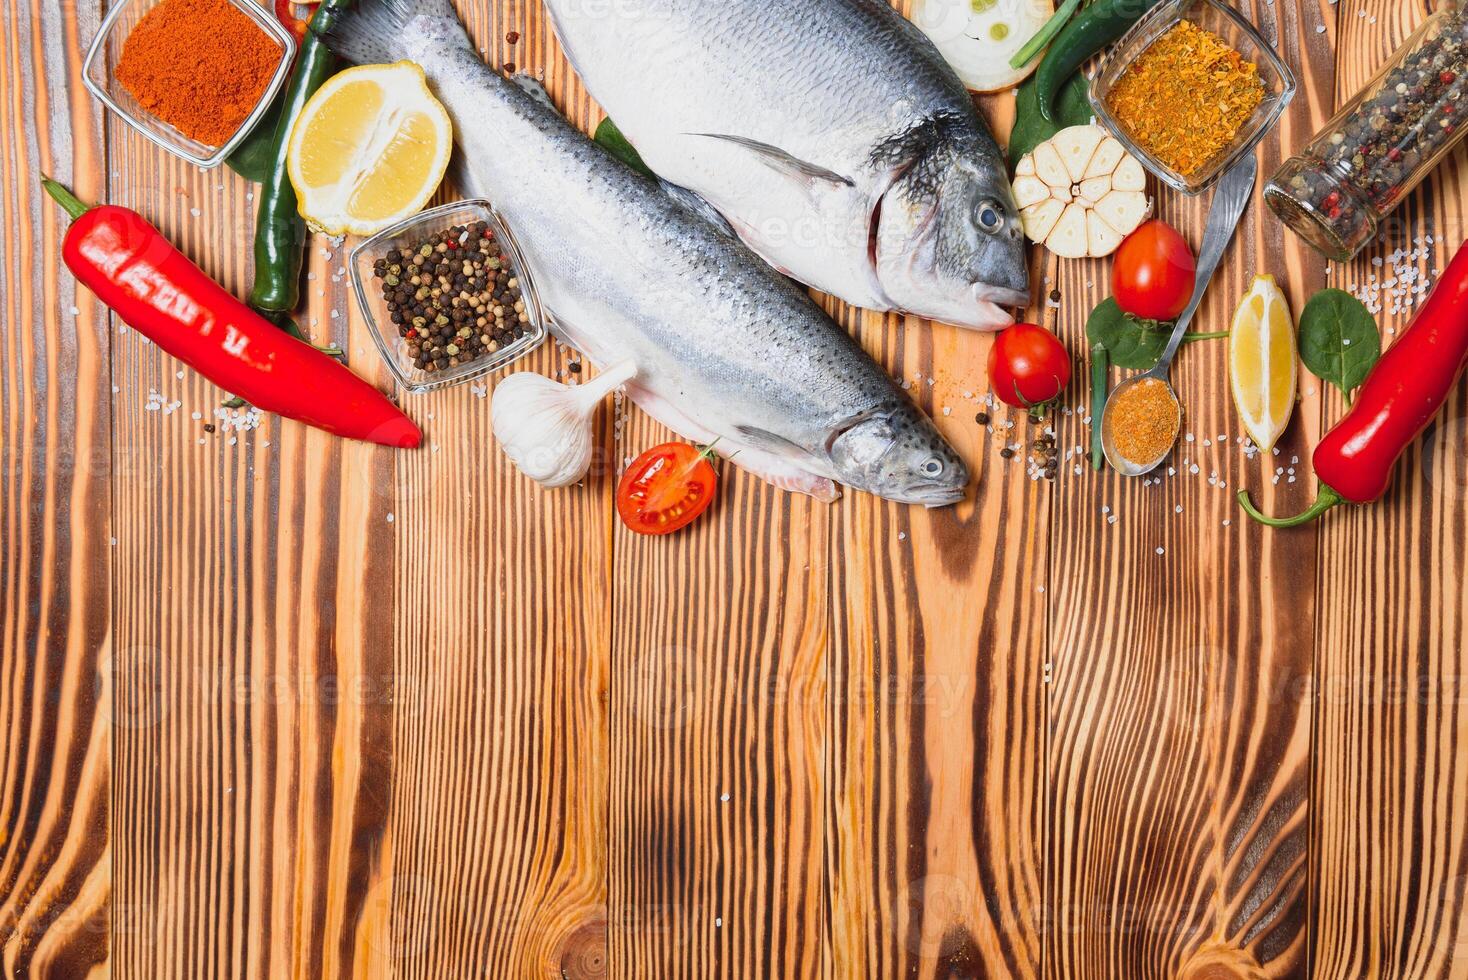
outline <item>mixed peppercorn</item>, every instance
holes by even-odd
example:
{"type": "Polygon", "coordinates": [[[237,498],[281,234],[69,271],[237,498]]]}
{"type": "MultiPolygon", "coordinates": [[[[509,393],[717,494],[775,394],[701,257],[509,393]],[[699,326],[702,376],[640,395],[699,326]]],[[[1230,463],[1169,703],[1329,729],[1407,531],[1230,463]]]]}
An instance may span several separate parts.
{"type": "Polygon", "coordinates": [[[1331,226],[1334,236],[1353,247],[1374,232],[1376,220],[1386,215],[1407,191],[1411,190],[1443,151],[1459,137],[1468,118],[1468,20],[1462,12],[1443,14],[1441,22],[1415,50],[1407,50],[1374,90],[1362,94],[1354,108],[1342,115],[1284,170],[1284,194],[1308,206],[1331,226]]]}
{"type": "Polygon", "coordinates": [[[492,354],[526,335],[530,323],[516,274],[486,222],[452,227],[408,248],[391,250],[374,264],[374,274],[380,281],[392,322],[406,342],[408,355],[418,369],[431,373],[445,371],[492,354]]]}

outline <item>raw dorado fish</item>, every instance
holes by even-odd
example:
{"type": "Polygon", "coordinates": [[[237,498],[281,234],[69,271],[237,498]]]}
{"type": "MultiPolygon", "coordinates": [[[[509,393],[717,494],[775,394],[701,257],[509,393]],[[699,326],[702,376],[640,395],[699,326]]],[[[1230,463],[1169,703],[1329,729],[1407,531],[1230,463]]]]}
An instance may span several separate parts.
{"type": "Polygon", "coordinates": [[[835,482],[902,502],[942,507],[962,499],[969,476],[961,459],[891,379],[796,286],[779,276],[734,237],[620,162],[571,126],[553,107],[544,90],[525,79],[506,79],[480,61],[447,0],[364,0],[333,23],[327,40],[341,55],[363,64],[409,59],[419,64],[453,120],[469,192],[491,198],[512,228],[558,335],[600,367],[631,359],[639,369],[627,392],[640,407],[688,439],[717,445],[720,454],[778,486],[829,500],[837,497],[835,482]]]}
{"type": "Polygon", "coordinates": [[[1029,285],[1022,226],[999,148],[960,80],[927,37],[882,0],[545,0],[562,45],[591,93],[657,174],[706,198],[757,252],[788,275],[860,307],[904,311],[976,329],[1000,329],[1012,321],[1002,306],[1025,306],[1029,285]]]}

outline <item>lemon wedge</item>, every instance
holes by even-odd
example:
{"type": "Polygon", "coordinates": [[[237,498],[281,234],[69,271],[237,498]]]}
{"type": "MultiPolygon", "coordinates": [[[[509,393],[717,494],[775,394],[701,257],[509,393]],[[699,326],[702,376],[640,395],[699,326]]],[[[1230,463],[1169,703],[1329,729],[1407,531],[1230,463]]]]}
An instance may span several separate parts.
{"type": "Polygon", "coordinates": [[[1287,299],[1273,277],[1257,276],[1235,315],[1230,340],[1230,363],[1233,397],[1246,431],[1261,450],[1269,452],[1286,429],[1294,409],[1298,382],[1297,349],[1295,327],[1287,299]]]}
{"type": "Polygon", "coordinates": [[[431,93],[421,67],[404,61],[389,65],[368,65],[345,70],[328,80],[304,106],[291,132],[287,158],[289,176],[298,197],[300,213],[314,230],[332,234],[371,235],[422,210],[442,181],[453,147],[452,125],[447,112],[431,93]]]}

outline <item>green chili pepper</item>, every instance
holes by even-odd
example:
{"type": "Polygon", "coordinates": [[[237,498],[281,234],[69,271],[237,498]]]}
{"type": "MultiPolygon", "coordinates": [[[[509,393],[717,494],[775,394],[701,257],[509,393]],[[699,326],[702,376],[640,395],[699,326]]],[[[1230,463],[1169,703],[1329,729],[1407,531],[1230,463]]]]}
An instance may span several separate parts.
{"type": "Polygon", "coordinates": [[[1052,43],[1036,72],[1038,103],[1042,115],[1049,120],[1055,120],[1057,97],[1062,87],[1083,64],[1099,51],[1119,39],[1132,25],[1157,4],[1160,0],[1097,0],[1073,19],[1052,43]]]}
{"type": "Polygon", "coordinates": [[[1109,351],[1103,344],[1097,343],[1091,347],[1092,366],[1091,439],[1091,462],[1094,470],[1101,471],[1105,465],[1102,423],[1106,402],[1109,395],[1109,376],[1110,362],[1109,351]]]}
{"type": "Polygon", "coordinates": [[[288,177],[287,156],[292,126],[308,100],[336,70],[338,60],[318,36],[338,11],[346,8],[352,0],[323,0],[301,45],[274,135],[273,151],[259,193],[259,203],[254,247],[255,277],[249,304],[264,313],[295,310],[300,298],[300,279],[308,233],[298,210],[298,200],[288,177]]]}
{"type": "Polygon", "coordinates": [[[283,108],[286,92],[282,89],[267,112],[226,160],[227,165],[245,179],[255,183],[261,183],[269,174],[274,153],[275,136],[283,108]]]}

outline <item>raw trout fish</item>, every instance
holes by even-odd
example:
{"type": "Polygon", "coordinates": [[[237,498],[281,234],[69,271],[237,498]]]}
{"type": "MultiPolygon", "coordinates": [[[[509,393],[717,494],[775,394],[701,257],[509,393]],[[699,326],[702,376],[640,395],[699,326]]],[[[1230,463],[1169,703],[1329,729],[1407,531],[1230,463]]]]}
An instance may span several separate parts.
{"type": "Polygon", "coordinates": [[[882,0],[622,0],[546,0],[558,36],[585,85],[658,175],[705,198],[755,251],[786,274],[862,308],[908,312],[975,329],[1000,329],[1012,321],[1003,307],[1027,304],[1029,285],[1022,226],[999,148],[959,78],[925,35],[882,0]]]}
{"type": "Polygon", "coordinates": [[[364,0],[329,26],[326,40],[342,56],[363,64],[410,60],[419,64],[453,120],[467,191],[491,199],[512,227],[557,335],[601,368],[630,359],[638,367],[627,393],[638,406],[688,439],[717,445],[717,452],[779,487],[833,501],[838,483],[897,501],[936,507],[959,502],[968,482],[967,468],[931,422],[849,336],[828,319],[800,288],[778,275],[735,237],[615,158],[574,128],[555,110],[544,90],[525,78],[507,79],[481,62],[447,0],[364,0]]]}

